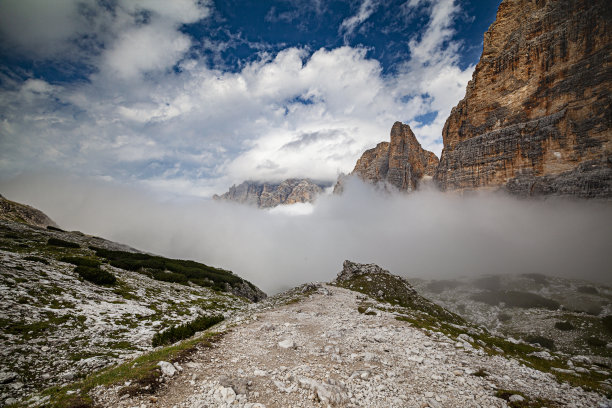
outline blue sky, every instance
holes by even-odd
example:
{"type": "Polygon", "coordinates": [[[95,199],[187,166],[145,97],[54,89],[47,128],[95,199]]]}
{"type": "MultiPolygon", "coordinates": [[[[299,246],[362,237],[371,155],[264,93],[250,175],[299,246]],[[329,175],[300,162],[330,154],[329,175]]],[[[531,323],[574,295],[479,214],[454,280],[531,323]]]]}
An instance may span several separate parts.
{"type": "Polygon", "coordinates": [[[246,179],[275,180],[300,176],[333,181],[340,172],[349,172],[362,152],[387,138],[394,120],[409,123],[423,146],[439,155],[441,150],[441,129],[452,107],[464,96],[465,88],[481,52],[483,34],[493,21],[499,1],[407,0],[392,1],[370,0],[349,1],[299,0],[262,1],[132,0],[64,0],[58,3],[35,0],[5,0],[0,3],[0,177],[7,178],[24,174],[60,172],[131,185],[138,184],[161,194],[207,196],[227,190],[230,185],[246,179]]]}

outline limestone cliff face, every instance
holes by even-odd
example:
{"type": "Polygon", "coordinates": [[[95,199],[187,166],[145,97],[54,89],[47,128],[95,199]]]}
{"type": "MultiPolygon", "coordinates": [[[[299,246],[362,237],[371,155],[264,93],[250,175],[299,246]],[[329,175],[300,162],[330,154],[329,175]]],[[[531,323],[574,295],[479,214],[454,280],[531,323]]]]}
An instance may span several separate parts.
{"type": "Polygon", "coordinates": [[[254,205],[261,208],[269,208],[284,204],[292,204],[299,203],[314,202],[317,196],[323,192],[324,188],[328,187],[325,183],[317,184],[308,179],[288,179],[278,183],[266,183],[246,181],[237,186],[230,187],[229,191],[221,195],[213,195],[214,200],[225,200],[232,201],[244,204],[254,205]]]}
{"type": "Polygon", "coordinates": [[[39,227],[45,228],[49,226],[57,227],[57,224],[41,211],[27,205],[8,200],[1,195],[0,196],[0,219],[10,221],[18,222],[39,227]]]}
{"type": "Polygon", "coordinates": [[[435,179],[442,190],[501,188],[518,195],[567,195],[587,198],[612,196],[612,110],[612,8],[608,0],[504,0],[499,7],[496,20],[485,34],[483,54],[468,85],[465,98],[454,108],[443,129],[444,147],[435,179]]]}
{"type": "MultiPolygon", "coordinates": [[[[424,177],[433,177],[438,163],[438,159],[435,154],[423,149],[408,125],[396,122],[391,129],[390,142],[381,142],[375,148],[367,150],[357,162],[351,175],[356,175],[367,182],[397,189],[401,191],[412,191],[416,189],[424,177]]],[[[342,177],[335,188],[334,192],[340,192],[342,188],[342,177]]]]}

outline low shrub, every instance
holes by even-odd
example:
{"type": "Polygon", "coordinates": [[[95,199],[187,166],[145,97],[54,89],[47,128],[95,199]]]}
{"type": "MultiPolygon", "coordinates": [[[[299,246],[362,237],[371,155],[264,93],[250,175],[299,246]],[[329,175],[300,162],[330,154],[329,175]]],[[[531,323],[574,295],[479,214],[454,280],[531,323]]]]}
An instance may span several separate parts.
{"type": "Polygon", "coordinates": [[[49,265],[49,262],[45,259],[40,257],[34,256],[27,256],[23,258],[26,260],[33,261],[49,265]]]}
{"type": "Polygon", "coordinates": [[[551,339],[538,335],[530,335],[525,338],[525,340],[529,343],[534,344],[538,344],[543,347],[552,350],[555,348],[554,341],[551,339]]]}
{"type": "Polygon", "coordinates": [[[555,323],[554,327],[559,330],[566,331],[570,331],[575,329],[575,328],[571,322],[567,321],[560,321],[555,323]]]}
{"type": "Polygon", "coordinates": [[[95,259],[82,257],[66,256],[59,258],[59,261],[63,262],[70,263],[77,266],[85,266],[94,268],[98,268],[101,264],[101,262],[95,259]]]}
{"type": "Polygon", "coordinates": [[[603,317],[602,316],[601,320],[604,327],[608,332],[612,333],[612,315],[608,315],[603,317]]]}
{"type": "Polygon", "coordinates": [[[197,332],[205,330],[224,320],[224,315],[214,315],[212,316],[200,316],[190,322],[178,326],[174,326],[161,332],[157,333],[153,336],[152,343],[153,347],[164,345],[172,344],[192,336],[197,332]]]}
{"type": "Polygon", "coordinates": [[[580,286],[576,289],[579,293],[590,294],[597,294],[599,293],[597,289],[595,287],[591,286],[580,286]]]}
{"type": "Polygon", "coordinates": [[[503,302],[506,306],[524,308],[542,308],[552,310],[556,310],[561,306],[558,302],[533,293],[516,291],[485,291],[473,295],[471,299],[478,301],[494,306],[503,302]]]}
{"type": "Polygon", "coordinates": [[[60,247],[71,248],[80,248],[80,245],[77,243],[71,242],[56,238],[49,238],[47,242],[47,245],[60,247]]]}
{"type": "Polygon", "coordinates": [[[607,342],[599,338],[595,337],[588,337],[586,341],[589,346],[593,347],[597,347],[597,348],[601,347],[605,347],[607,344],[607,342]]]}
{"type": "Polygon", "coordinates": [[[112,274],[97,267],[96,268],[88,266],[80,265],[75,268],[75,272],[76,272],[85,280],[95,284],[102,285],[112,285],[116,283],[116,277],[112,274]]]}

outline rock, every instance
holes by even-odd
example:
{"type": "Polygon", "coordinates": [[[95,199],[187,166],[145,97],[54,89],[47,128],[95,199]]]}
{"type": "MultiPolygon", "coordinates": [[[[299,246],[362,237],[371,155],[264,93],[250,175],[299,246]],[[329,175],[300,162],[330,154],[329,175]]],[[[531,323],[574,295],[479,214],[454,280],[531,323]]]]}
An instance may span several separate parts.
{"type": "Polygon", "coordinates": [[[505,1],[499,7],[496,20],[485,34],[482,56],[467,87],[465,98],[453,109],[443,128],[443,151],[434,179],[442,190],[465,190],[500,188],[519,196],[559,195],[589,198],[612,198],[612,133],[609,114],[611,103],[612,20],[608,0],[535,2],[528,0],[505,1]]]}
{"type": "Polygon", "coordinates": [[[340,405],[346,403],[348,400],[348,396],[345,385],[339,382],[329,379],[326,383],[321,383],[309,378],[304,377],[300,377],[297,379],[299,387],[305,389],[313,391],[321,403],[335,405],[340,405]]]}
{"type": "Polygon", "coordinates": [[[1,373],[0,374],[0,384],[6,384],[11,382],[18,378],[18,377],[17,373],[11,372],[3,372],[1,373]]]}
{"type": "MultiPolygon", "coordinates": [[[[381,142],[375,148],[367,150],[357,162],[354,169],[350,175],[356,175],[364,181],[384,188],[410,192],[418,188],[424,177],[433,178],[439,160],[433,153],[423,149],[408,125],[396,121],[391,129],[390,142],[381,142]]],[[[334,189],[335,194],[342,192],[344,177],[340,177],[334,189]]]]}
{"type": "Polygon", "coordinates": [[[509,402],[522,402],[526,399],[524,397],[518,394],[514,394],[509,397],[509,402]]]}
{"type": "Polygon", "coordinates": [[[296,346],[293,340],[289,339],[287,339],[278,343],[278,347],[285,349],[292,349],[296,347],[296,346]]]}
{"type": "Polygon", "coordinates": [[[157,364],[160,368],[163,376],[172,377],[177,371],[173,364],[165,361],[161,361],[157,364]]]}
{"type": "Polygon", "coordinates": [[[547,360],[552,360],[554,359],[549,352],[545,351],[540,351],[536,352],[533,352],[528,354],[528,356],[531,356],[547,360]]]}
{"type": "Polygon", "coordinates": [[[13,221],[44,228],[51,226],[57,228],[57,224],[41,211],[27,205],[8,200],[0,195],[0,220],[13,221]]]}
{"type": "Polygon", "coordinates": [[[269,208],[284,204],[307,203],[311,203],[330,185],[325,183],[316,183],[309,179],[288,179],[278,183],[259,182],[251,181],[246,181],[237,186],[233,185],[228,192],[221,195],[213,195],[214,200],[223,200],[252,205],[262,208],[269,208]]]}

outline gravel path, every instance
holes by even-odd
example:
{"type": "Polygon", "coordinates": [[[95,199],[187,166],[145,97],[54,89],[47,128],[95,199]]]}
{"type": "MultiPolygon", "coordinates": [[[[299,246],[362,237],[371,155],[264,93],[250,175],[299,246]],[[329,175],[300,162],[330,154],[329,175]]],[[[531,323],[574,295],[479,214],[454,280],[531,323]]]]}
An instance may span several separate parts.
{"type": "Polygon", "coordinates": [[[364,295],[332,286],[322,286],[318,291],[301,302],[270,308],[255,306],[248,316],[231,328],[213,348],[199,351],[173,375],[169,376],[174,367],[167,367],[166,381],[155,396],[119,397],[118,388],[98,391],[97,401],[101,406],[140,407],[243,407],[247,408],[344,406],[353,407],[507,407],[506,401],[494,396],[497,389],[517,390],[532,398],[546,398],[555,403],[550,406],[595,407],[610,406],[602,396],[558,383],[552,376],[523,366],[516,361],[498,356],[490,357],[481,350],[466,347],[440,333],[423,331],[397,320],[393,314],[379,311],[377,315],[359,314],[357,308],[364,295]],[[472,375],[482,368],[489,374],[484,377],[472,375]]]}

